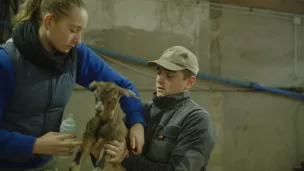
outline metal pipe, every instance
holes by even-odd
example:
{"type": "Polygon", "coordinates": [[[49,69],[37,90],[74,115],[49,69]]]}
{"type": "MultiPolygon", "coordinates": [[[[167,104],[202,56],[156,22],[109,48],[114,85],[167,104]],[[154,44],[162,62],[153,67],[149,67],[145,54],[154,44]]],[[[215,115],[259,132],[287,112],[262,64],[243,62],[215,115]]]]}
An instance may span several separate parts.
{"type": "MultiPolygon", "coordinates": [[[[192,91],[191,92],[223,92],[251,92],[255,91],[253,89],[241,88],[209,88],[194,88],[190,90],[192,91]]],[[[142,92],[154,92],[155,90],[156,89],[152,87],[154,86],[136,86],[136,89],[142,92]]],[[[84,91],[88,91],[89,93],[89,90],[85,88],[81,87],[77,87],[73,88],[73,91],[80,92],[84,91]]]]}
{"type": "MultiPolygon", "coordinates": [[[[270,92],[275,94],[282,95],[299,99],[304,99],[304,95],[299,93],[295,93],[290,91],[268,87],[262,86],[256,83],[249,82],[245,82],[228,79],[226,78],[218,77],[206,74],[199,73],[197,77],[199,78],[211,80],[224,83],[231,84],[237,86],[246,87],[244,88],[249,88],[261,91],[270,92]]],[[[113,58],[122,59],[133,62],[141,64],[146,65],[147,61],[133,57],[114,52],[100,48],[90,45],[86,45],[89,47],[93,50],[100,53],[113,58]]]]}

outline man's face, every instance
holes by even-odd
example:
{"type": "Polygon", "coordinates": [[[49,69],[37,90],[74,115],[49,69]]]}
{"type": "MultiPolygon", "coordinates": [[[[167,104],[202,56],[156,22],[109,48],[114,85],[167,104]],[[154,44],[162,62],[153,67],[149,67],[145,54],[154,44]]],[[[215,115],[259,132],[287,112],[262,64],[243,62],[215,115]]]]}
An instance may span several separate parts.
{"type": "Polygon", "coordinates": [[[188,90],[193,84],[195,80],[195,77],[185,78],[184,73],[183,71],[171,71],[159,66],[157,68],[156,87],[156,92],[157,96],[162,96],[174,94],[184,92],[188,90]]]}

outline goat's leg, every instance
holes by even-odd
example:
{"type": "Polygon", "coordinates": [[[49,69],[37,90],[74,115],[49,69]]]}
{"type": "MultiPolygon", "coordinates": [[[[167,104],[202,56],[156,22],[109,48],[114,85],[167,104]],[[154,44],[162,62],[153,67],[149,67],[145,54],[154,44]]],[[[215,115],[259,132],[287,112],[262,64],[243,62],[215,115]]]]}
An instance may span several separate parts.
{"type": "Polygon", "coordinates": [[[106,158],[107,156],[105,155],[107,155],[104,148],[102,149],[101,149],[99,158],[98,159],[96,162],[95,166],[94,167],[93,171],[103,171],[105,167],[106,158]]]}
{"type": "Polygon", "coordinates": [[[114,164],[109,162],[110,157],[106,152],[104,148],[102,149],[101,150],[100,155],[95,167],[93,170],[94,171],[126,171],[126,169],[125,168],[120,165],[122,164],[114,164]]]}
{"type": "Polygon", "coordinates": [[[69,168],[69,171],[79,171],[81,166],[89,155],[90,155],[91,150],[93,145],[96,140],[94,137],[90,136],[84,138],[84,143],[79,149],[77,152],[75,157],[72,163],[69,168]]]}
{"type": "Polygon", "coordinates": [[[77,152],[75,159],[74,159],[72,164],[70,166],[69,171],[79,171],[80,169],[80,167],[91,152],[92,147],[96,140],[95,136],[94,136],[96,128],[98,128],[99,121],[98,117],[92,117],[94,118],[90,119],[86,126],[83,139],[84,142],[77,152]]]}
{"type": "Polygon", "coordinates": [[[99,139],[99,143],[103,143],[99,146],[102,148],[96,149],[98,150],[100,149],[100,151],[98,159],[97,159],[95,164],[94,167],[93,171],[102,171],[104,168],[107,161],[106,161],[107,159],[106,158],[108,157],[106,152],[103,146],[104,146],[105,142],[102,138],[100,141],[99,139]]]}
{"type": "Polygon", "coordinates": [[[80,169],[81,164],[80,161],[82,157],[83,149],[84,148],[80,147],[77,152],[75,157],[72,163],[69,168],[69,171],[79,171],[80,169]]]}
{"type": "Polygon", "coordinates": [[[95,171],[126,171],[126,169],[125,168],[120,165],[122,164],[114,164],[110,162],[109,161],[110,158],[105,151],[105,149],[102,149],[101,152],[99,159],[99,163],[96,163],[99,165],[95,165],[97,166],[92,170],[95,171]]]}

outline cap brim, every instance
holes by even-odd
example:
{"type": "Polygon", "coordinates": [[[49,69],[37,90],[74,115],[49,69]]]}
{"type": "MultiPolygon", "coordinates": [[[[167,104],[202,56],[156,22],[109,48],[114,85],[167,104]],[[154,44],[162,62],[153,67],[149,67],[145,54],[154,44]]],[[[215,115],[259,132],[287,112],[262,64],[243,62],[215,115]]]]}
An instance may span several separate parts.
{"type": "Polygon", "coordinates": [[[154,66],[158,65],[164,68],[169,70],[174,71],[184,70],[185,68],[181,66],[175,64],[171,62],[164,60],[153,60],[155,61],[150,61],[146,63],[148,67],[149,66],[154,66]]]}

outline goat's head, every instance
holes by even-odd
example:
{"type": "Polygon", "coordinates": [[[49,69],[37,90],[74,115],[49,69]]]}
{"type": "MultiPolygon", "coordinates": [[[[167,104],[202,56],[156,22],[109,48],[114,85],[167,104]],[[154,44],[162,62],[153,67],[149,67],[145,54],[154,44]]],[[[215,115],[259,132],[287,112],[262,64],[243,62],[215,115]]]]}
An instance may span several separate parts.
{"type": "Polygon", "coordinates": [[[95,108],[97,116],[103,117],[111,119],[114,115],[114,111],[121,97],[125,95],[125,96],[132,97],[139,99],[134,92],[131,91],[120,87],[114,83],[112,82],[93,81],[89,86],[90,89],[96,89],[94,90],[95,102],[95,108]],[[107,116],[104,115],[109,115],[107,116]]]}

